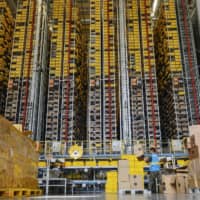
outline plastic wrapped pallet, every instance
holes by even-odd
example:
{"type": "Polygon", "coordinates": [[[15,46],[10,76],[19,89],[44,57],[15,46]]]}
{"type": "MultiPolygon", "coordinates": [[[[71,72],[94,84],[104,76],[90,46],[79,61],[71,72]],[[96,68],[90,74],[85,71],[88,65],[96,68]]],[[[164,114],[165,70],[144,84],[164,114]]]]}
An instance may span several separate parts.
{"type": "Polygon", "coordinates": [[[7,120],[0,116],[0,188],[24,188],[37,189],[38,186],[37,179],[38,153],[35,150],[34,143],[30,139],[25,136],[18,130],[7,120]]]}

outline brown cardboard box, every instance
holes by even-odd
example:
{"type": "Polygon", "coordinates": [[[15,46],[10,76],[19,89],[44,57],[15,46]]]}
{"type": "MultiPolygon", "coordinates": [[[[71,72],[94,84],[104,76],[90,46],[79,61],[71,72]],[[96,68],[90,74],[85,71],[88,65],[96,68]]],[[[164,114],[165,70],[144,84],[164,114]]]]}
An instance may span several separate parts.
{"type": "Polygon", "coordinates": [[[176,186],[175,182],[173,183],[172,183],[176,177],[176,175],[162,175],[162,180],[161,189],[163,193],[168,194],[175,194],[176,192],[176,186]]]}
{"type": "Polygon", "coordinates": [[[177,174],[176,177],[176,187],[177,193],[188,193],[188,175],[186,174],[177,174]]]}
{"type": "Polygon", "coordinates": [[[118,167],[121,168],[129,168],[129,160],[118,160],[118,167]]]}
{"type": "Polygon", "coordinates": [[[141,175],[129,175],[129,177],[130,185],[131,189],[140,190],[144,190],[144,177],[141,175]]]}
{"type": "Polygon", "coordinates": [[[119,166],[118,171],[118,181],[129,181],[129,168],[120,168],[119,166]]]}
{"type": "Polygon", "coordinates": [[[130,182],[128,181],[119,181],[118,184],[118,189],[121,190],[122,189],[126,190],[130,190],[131,189],[130,184],[130,182]]]}
{"type": "Polygon", "coordinates": [[[191,181],[190,182],[189,187],[192,188],[199,188],[200,186],[200,182],[197,180],[200,180],[200,159],[198,158],[190,160],[188,167],[189,173],[189,177],[193,180],[191,181]],[[192,184],[193,183],[195,184],[192,184]]]}
{"type": "Polygon", "coordinates": [[[134,147],[134,154],[135,154],[137,158],[143,157],[144,155],[144,146],[141,144],[136,144],[134,147]]]}
{"type": "Polygon", "coordinates": [[[195,144],[192,148],[188,149],[189,157],[190,160],[194,159],[199,158],[199,147],[196,145],[195,144]]]}
{"type": "Polygon", "coordinates": [[[196,145],[200,146],[200,125],[191,125],[193,126],[189,126],[189,131],[191,138],[191,143],[196,145]]]}

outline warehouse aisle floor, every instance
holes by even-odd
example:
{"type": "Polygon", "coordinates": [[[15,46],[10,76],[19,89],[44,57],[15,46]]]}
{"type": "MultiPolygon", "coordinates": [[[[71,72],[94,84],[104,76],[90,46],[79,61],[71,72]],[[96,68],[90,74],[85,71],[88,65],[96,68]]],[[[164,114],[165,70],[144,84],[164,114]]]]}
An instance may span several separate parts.
{"type": "Polygon", "coordinates": [[[163,194],[147,195],[115,195],[109,194],[111,195],[83,195],[77,196],[79,195],[71,196],[58,196],[40,197],[32,197],[28,199],[33,200],[57,200],[61,199],[66,200],[74,200],[78,199],[83,200],[121,200],[133,200],[131,199],[138,200],[199,200],[200,198],[200,194],[178,194],[172,195],[168,194],[164,195],[163,194]]]}

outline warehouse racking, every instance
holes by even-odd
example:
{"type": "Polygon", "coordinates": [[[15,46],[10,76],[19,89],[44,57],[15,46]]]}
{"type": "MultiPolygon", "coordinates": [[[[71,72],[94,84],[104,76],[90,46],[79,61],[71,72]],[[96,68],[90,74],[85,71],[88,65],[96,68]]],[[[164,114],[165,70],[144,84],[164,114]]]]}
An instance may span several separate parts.
{"type": "Polygon", "coordinates": [[[11,12],[10,8],[5,0],[0,2],[0,114],[4,114],[5,111],[6,97],[8,83],[8,79],[10,67],[11,53],[12,43],[12,39],[14,27],[14,18],[11,12]]]}
{"type": "Polygon", "coordinates": [[[41,135],[44,130],[44,124],[45,100],[47,84],[46,82],[47,74],[47,39],[48,35],[47,18],[47,6],[45,2],[40,0],[36,1],[24,0],[19,0],[17,6],[17,10],[13,44],[11,62],[11,67],[9,77],[8,90],[7,95],[5,116],[13,122],[22,124],[23,130],[32,130],[34,139],[40,140],[41,135]]]}
{"type": "Polygon", "coordinates": [[[189,125],[199,124],[200,122],[200,86],[198,70],[197,59],[195,51],[194,36],[192,30],[192,26],[191,21],[189,17],[189,13],[188,8],[186,1],[182,0],[177,0],[176,2],[177,16],[179,28],[180,42],[181,48],[181,52],[183,68],[185,80],[184,82],[186,89],[186,95],[188,110],[189,125]]]}
{"type": "Polygon", "coordinates": [[[115,46],[115,36],[114,17],[115,19],[114,10],[114,1],[97,1],[91,0],[90,5],[90,23],[89,56],[88,62],[89,72],[88,102],[87,127],[88,143],[92,152],[100,152],[103,148],[105,152],[108,151],[111,146],[113,140],[117,138],[116,109],[116,81],[115,83],[116,75],[115,46]]]}
{"type": "Polygon", "coordinates": [[[61,141],[65,141],[69,146],[72,145],[74,140],[82,140],[86,138],[84,133],[85,129],[84,120],[86,111],[86,94],[84,90],[87,85],[86,80],[87,77],[84,57],[86,55],[82,48],[87,48],[85,45],[86,42],[82,34],[79,9],[75,1],[52,1],[50,5],[50,16],[52,29],[50,49],[51,47],[50,55],[49,82],[47,111],[46,124],[46,133],[45,140],[61,141]]]}
{"type": "Polygon", "coordinates": [[[192,38],[189,25],[188,16],[183,11],[187,11],[185,6],[184,1],[178,2],[170,1],[164,2],[161,8],[160,16],[155,26],[154,32],[156,56],[159,98],[162,133],[163,138],[173,137],[176,138],[181,138],[188,135],[188,125],[198,123],[199,103],[198,91],[199,83],[199,78],[197,69],[197,65],[195,62],[195,55],[193,51],[192,40],[188,41],[192,38]],[[179,8],[182,7],[182,13],[179,8]],[[186,30],[186,36],[184,36],[186,30]]]}
{"type": "MultiPolygon", "coordinates": [[[[120,130],[123,135],[122,140],[126,140],[126,134],[129,134],[129,143],[133,146],[133,141],[142,141],[146,147],[154,143],[160,150],[160,143],[161,137],[159,112],[158,99],[157,86],[153,45],[153,30],[151,24],[150,13],[151,9],[150,8],[152,2],[145,0],[143,1],[127,1],[125,8],[123,2],[119,1],[119,20],[122,20],[123,27],[119,27],[119,30],[123,30],[119,34],[123,37],[122,33],[125,32],[125,37],[127,41],[125,41],[125,52],[120,54],[121,70],[119,75],[121,79],[121,106],[120,108],[123,115],[121,116],[122,120],[121,125],[122,127],[127,121],[131,122],[131,129],[124,130],[120,130]],[[130,105],[126,107],[127,111],[125,109],[126,102],[130,102],[130,105]],[[124,19],[120,18],[125,18],[127,26],[124,25],[124,19]],[[127,54],[127,58],[123,58],[127,54]],[[129,70],[122,71],[127,68],[129,70]],[[120,10],[124,10],[124,13],[120,10]],[[124,99],[126,95],[126,100],[124,99]]],[[[119,44],[119,51],[124,51],[119,44]]],[[[122,37],[118,40],[121,41],[122,37]]]]}
{"type": "Polygon", "coordinates": [[[188,134],[188,125],[198,123],[199,113],[199,80],[193,42],[190,22],[186,14],[187,8],[184,0],[174,2],[170,0],[163,3],[162,10],[157,22],[153,25],[151,17],[151,0],[104,1],[100,0],[74,1],[53,1],[37,0],[33,1],[27,0],[19,0],[17,6],[16,22],[13,43],[12,58],[7,97],[6,112],[5,116],[10,120],[16,123],[21,123],[24,129],[33,130],[33,135],[36,140],[64,142],[70,147],[76,143],[87,148],[91,154],[113,153],[114,144],[125,145],[126,153],[133,153],[133,146],[139,142],[148,148],[151,144],[155,144],[161,150],[161,138],[174,137],[180,138],[188,134]]]}

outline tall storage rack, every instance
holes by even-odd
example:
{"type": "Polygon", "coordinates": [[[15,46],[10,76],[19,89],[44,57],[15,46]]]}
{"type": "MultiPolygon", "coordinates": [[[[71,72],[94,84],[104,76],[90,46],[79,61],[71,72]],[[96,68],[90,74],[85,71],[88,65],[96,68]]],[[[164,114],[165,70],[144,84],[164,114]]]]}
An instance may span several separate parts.
{"type": "Polygon", "coordinates": [[[1,116],[5,111],[6,97],[9,75],[10,64],[11,60],[11,52],[13,36],[14,26],[14,19],[12,15],[11,10],[8,5],[7,6],[6,0],[0,2],[0,112],[1,116]]]}
{"type": "Polygon", "coordinates": [[[155,63],[154,47],[153,34],[153,29],[152,27],[150,15],[151,11],[151,1],[149,0],[145,0],[143,1],[138,1],[136,2],[138,6],[139,10],[139,18],[141,49],[141,60],[143,69],[142,74],[143,72],[144,96],[144,105],[145,109],[146,131],[146,137],[147,146],[152,143],[157,146],[158,150],[161,146],[161,137],[160,122],[160,118],[158,102],[157,81],[155,63]]]}
{"type": "Polygon", "coordinates": [[[127,13],[126,15],[127,19],[127,40],[128,58],[130,90],[130,104],[131,124],[132,140],[135,141],[146,141],[146,134],[145,136],[146,128],[145,123],[144,104],[143,91],[144,87],[143,82],[143,78],[141,58],[141,47],[140,40],[137,38],[140,38],[139,15],[138,17],[139,11],[139,5],[137,1],[128,0],[127,3],[126,7],[127,13]]]}
{"type": "Polygon", "coordinates": [[[44,130],[43,128],[45,98],[47,85],[46,81],[47,75],[47,43],[47,6],[45,1],[39,0],[35,1],[27,0],[19,0],[17,6],[17,10],[15,27],[12,52],[10,73],[9,76],[9,84],[7,95],[5,116],[12,122],[22,124],[24,130],[32,130],[34,139],[40,140],[41,134],[44,130]]]}
{"type": "Polygon", "coordinates": [[[75,1],[70,0],[70,1],[65,0],[65,1],[60,0],[58,1],[52,1],[50,11],[51,9],[51,16],[52,26],[50,60],[49,80],[48,101],[47,109],[46,128],[46,133],[45,140],[61,141],[65,141],[70,145],[76,137],[75,109],[75,101],[76,89],[77,67],[77,63],[80,59],[80,56],[78,46],[80,42],[80,30],[79,13],[75,1]]]}
{"type": "Polygon", "coordinates": [[[182,61],[184,73],[185,80],[186,94],[188,109],[189,124],[192,125],[196,124],[200,124],[200,86],[198,69],[197,60],[195,52],[195,48],[191,22],[189,18],[189,13],[187,5],[187,2],[184,0],[177,0],[176,3],[177,13],[177,17],[179,28],[180,41],[181,45],[182,61]]]}
{"type": "Polygon", "coordinates": [[[110,150],[112,142],[117,137],[116,108],[116,71],[115,48],[115,42],[114,5],[113,1],[90,0],[90,28],[89,51],[89,55],[88,64],[89,70],[88,74],[89,82],[88,103],[87,126],[88,143],[91,153],[104,153],[110,150]]]}
{"type": "Polygon", "coordinates": [[[159,97],[162,133],[163,133],[163,138],[181,138],[188,134],[188,117],[186,99],[184,80],[183,67],[181,61],[181,48],[179,44],[179,34],[177,26],[177,19],[175,3],[173,0],[164,3],[162,6],[159,19],[155,27],[154,33],[156,54],[156,60],[157,68],[159,97]]]}

